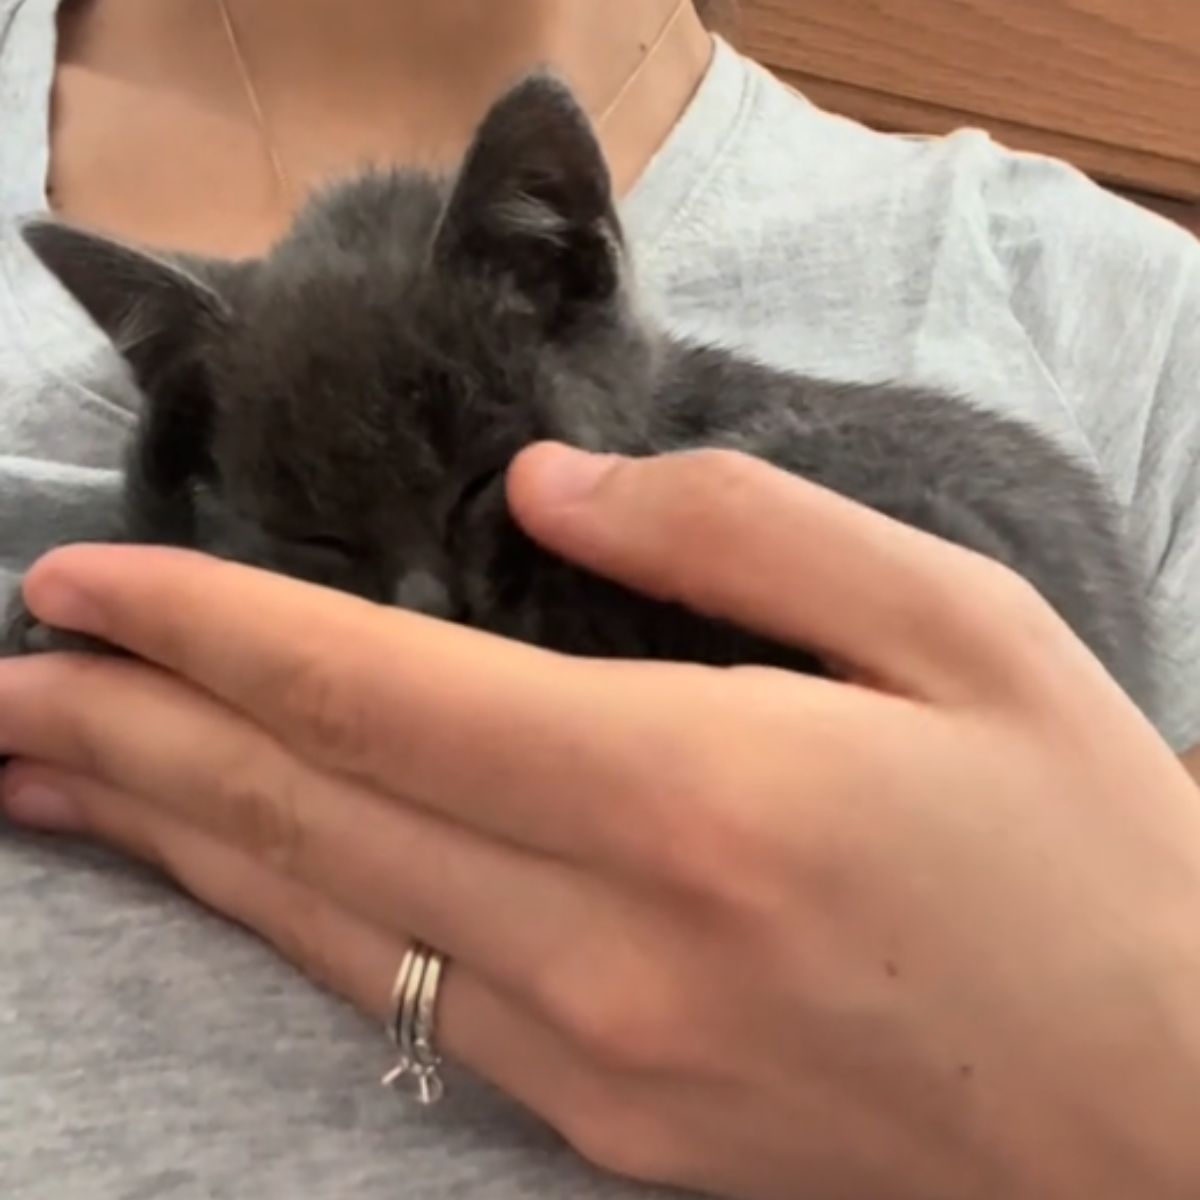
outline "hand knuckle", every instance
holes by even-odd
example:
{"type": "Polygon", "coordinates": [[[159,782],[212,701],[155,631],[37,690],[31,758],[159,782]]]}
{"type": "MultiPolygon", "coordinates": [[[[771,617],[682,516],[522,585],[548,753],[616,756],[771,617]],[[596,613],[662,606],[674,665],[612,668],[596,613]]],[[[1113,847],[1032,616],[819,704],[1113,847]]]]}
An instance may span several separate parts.
{"type": "Polygon", "coordinates": [[[680,1027],[661,1000],[655,1000],[655,989],[637,986],[638,970],[629,964],[605,961],[597,954],[588,964],[545,971],[539,983],[539,1006],[586,1060],[605,1070],[632,1073],[653,1072],[676,1064],[685,1055],[676,1033],[680,1027]]]}
{"type": "Polygon", "coordinates": [[[277,764],[264,763],[260,752],[240,750],[225,756],[215,765],[211,817],[218,835],[226,838],[248,855],[286,876],[294,874],[302,852],[303,830],[288,773],[277,764]]]}
{"type": "Polygon", "coordinates": [[[762,464],[739,452],[725,449],[704,449],[683,453],[663,477],[663,487],[653,501],[656,511],[649,514],[671,558],[672,592],[680,603],[703,610],[713,587],[713,555],[739,547],[749,528],[761,528],[761,515],[755,513],[762,464]]]}
{"type": "Polygon", "coordinates": [[[1012,655],[1038,657],[1047,642],[1062,633],[1062,622],[1049,602],[1027,577],[996,560],[984,558],[975,563],[975,577],[969,588],[973,608],[987,624],[990,638],[1012,655]]]}
{"type": "Polygon", "coordinates": [[[747,856],[744,832],[728,819],[720,806],[704,793],[692,793],[685,799],[694,806],[690,817],[684,813],[683,797],[670,818],[659,822],[659,836],[655,838],[654,863],[659,882],[692,901],[714,902],[723,898],[722,881],[726,875],[735,873],[747,856]]]}
{"type": "Polygon", "coordinates": [[[763,466],[751,457],[740,452],[726,449],[702,449],[682,455],[678,467],[679,477],[673,488],[680,516],[701,526],[716,525],[719,514],[736,506],[741,496],[754,484],[763,466]]]}
{"type": "Polygon", "coordinates": [[[618,1012],[609,990],[596,982],[607,974],[598,963],[590,971],[582,964],[560,961],[542,970],[535,982],[538,1004],[551,1020],[588,1059],[611,1066],[626,1054],[627,1014],[618,1012]]]}
{"type": "Polygon", "coordinates": [[[759,460],[743,452],[727,448],[709,447],[689,452],[682,457],[690,469],[689,482],[707,492],[712,490],[713,483],[727,483],[735,487],[744,486],[755,478],[761,467],[759,460]]]}
{"type": "Polygon", "coordinates": [[[370,756],[372,724],[369,711],[362,697],[350,681],[324,658],[313,659],[305,657],[297,660],[275,684],[280,690],[279,705],[283,712],[286,734],[302,754],[312,749],[317,757],[329,759],[352,768],[367,762],[370,756]]]}
{"type": "Polygon", "coordinates": [[[710,923],[714,929],[726,929],[733,923],[755,925],[775,915],[783,890],[778,877],[778,852],[763,847],[761,838],[752,831],[718,822],[705,822],[707,830],[703,835],[695,833],[678,842],[672,853],[668,869],[672,882],[692,908],[697,919],[710,923]]]}
{"type": "Polygon", "coordinates": [[[699,753],[683,754],[661,770],[653,788],[639,798],[646,863],[658,881],[691,898],[716,900],[722,896],[722,884],[755,872],[768,848],[763,824],[744,775],[745,760],[738,756],[736,764],[727,756],[699,753]]]}
{"type": "Polygon", "coordinates": [[[1029,619],[1037,615],[1044,605],[1039,593],[1027,577],[997,559],[985,556],[977,556],[973,563],[975,578],[972,592],[983,599],[987,609],[1002,616],[1014,616],[1029,619]]]}

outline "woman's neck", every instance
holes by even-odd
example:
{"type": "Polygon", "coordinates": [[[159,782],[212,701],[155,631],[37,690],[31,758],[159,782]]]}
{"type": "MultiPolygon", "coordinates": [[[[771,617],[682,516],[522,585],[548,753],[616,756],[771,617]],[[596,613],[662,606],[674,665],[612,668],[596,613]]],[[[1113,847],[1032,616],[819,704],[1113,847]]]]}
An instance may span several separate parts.
{"type": "Polygon", "coordinates": [[[515,78],[537,65],[550,65],[570,82],[595,117],[620,192],[632,186],[684,108],[704,72],[712,48],[689,0],[258,0],[66,0],[62,12],[52,180],[56,205],[64,214],[147,240],[210,252],[246,252],[277,235],[312,186],[374,160],[448,167],[460,156],[484,108],[515,78]]]}

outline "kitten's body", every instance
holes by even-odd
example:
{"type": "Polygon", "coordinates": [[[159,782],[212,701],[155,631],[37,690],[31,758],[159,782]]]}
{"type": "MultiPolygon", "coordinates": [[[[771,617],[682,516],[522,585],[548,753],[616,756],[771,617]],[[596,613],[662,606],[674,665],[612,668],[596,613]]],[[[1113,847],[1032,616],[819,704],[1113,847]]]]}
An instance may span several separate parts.
{"type": "Polygon", "coordinates": [[[624,591],[550,558],[519,533],[505,511],[502,473],[518,449],[543,437],[639,455],[706,445],[745,450],[919,527],[1004,561],[1035,584],[1135,698],[1147,701],[1147,628],[1140,582],[1100,484],[1035,432],[955,399],[897,387],[847,388],[773,371],[725,350],[687,344],[642,319],[629,295],[620,232],[598,148],[581,112],[560,85],[538,77],[513,90],[489,115],[457,181],[401,172],[366,175],[317,197],[271,256],[242,264],[156,259],[57,225],[31,226],[29,243],[123,350],[147,396],[146,413],[130,456],[123,539],[188,545],[569,652],[733,663],[756,660],[818,670],[815,659],[624,591]]]}

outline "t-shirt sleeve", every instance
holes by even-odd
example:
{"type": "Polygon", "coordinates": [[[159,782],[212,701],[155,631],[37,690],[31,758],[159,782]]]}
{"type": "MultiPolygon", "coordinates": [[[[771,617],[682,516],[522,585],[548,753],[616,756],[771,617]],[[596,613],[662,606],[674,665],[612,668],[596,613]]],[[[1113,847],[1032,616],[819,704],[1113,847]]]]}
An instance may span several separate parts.
{"type": "Polygon", "coordinates": [[[1094,451],[1096,461],[1125,512],[1132,541],[1144,557],[1147,595],[1160,626],[1156,670],[1160,696],[1153,719],[1179,753],[1200,744],[1200,241],[1176,225],[1105,190],[1062,163],[997,150],[986,189],[992,248],[1007,277],[1014,313],[1094,451]]]}
{"type": "Polygon", "coordinates": [[[1151,597],[1160,616],[1162,632],[1161,660],[1164,706],[1160,724],[1173,746],[1181,753],[1200,746],[1200,240],[1190,256],[1191,269],[1180,299],[1179,313],[1150,408],[1141,471],[1135,496],[1142,528],[1153,551],[1151,597]]]}

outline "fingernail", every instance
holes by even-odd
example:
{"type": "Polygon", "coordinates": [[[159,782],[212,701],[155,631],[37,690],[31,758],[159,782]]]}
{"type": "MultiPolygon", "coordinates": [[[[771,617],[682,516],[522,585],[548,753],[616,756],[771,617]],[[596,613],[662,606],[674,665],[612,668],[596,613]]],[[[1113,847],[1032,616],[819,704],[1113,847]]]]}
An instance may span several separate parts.
{"type": "Polygon", "coordinates": [[[3,797],[3,810],[12,822],[49,832],[69,833],[78,831],[82,824],[78,806],[63,793],[41,785],[31,784],[14,790],[3,797]]]}
{"type": "Polygon", "coordinates": [[[537,452],[539,460],[533,473],[534,483],[543,501],[562,504],[577,501],[587,496],[621,459],[618,455],[605,455],[595,454],[564,445],[554,444],[541,447],[537,452]]]}

